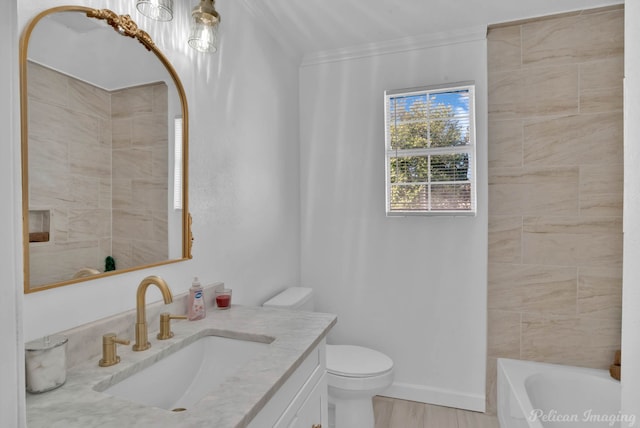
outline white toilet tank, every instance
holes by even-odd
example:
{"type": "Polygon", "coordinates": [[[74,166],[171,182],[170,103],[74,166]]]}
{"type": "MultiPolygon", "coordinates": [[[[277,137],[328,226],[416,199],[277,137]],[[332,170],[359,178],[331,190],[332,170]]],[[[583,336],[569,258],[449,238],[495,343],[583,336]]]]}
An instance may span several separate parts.
{"type": "Polygon", "coordinates": [[[266,307],[274,307],[288,309],[310,311],[314,311],[315,307],[313,297],[313,291],[311,288],[299,287],[290,287],[273,297],[262,305],[266,307]]]}

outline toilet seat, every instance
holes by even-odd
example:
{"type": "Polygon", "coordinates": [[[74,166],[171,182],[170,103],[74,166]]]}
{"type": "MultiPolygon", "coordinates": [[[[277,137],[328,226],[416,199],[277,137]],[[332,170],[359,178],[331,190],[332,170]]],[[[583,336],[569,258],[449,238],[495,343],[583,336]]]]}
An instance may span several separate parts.
{"type": "Polygon", "coordinates": [[[383,374],[377,376],[357,378],[336,375],[329,372],[326,373],[329,393],[329,401],[332,401],[332,397],[345,398],[350,398],[354,396],[359,396],[363,393],[367,396],[371,397],[383,391],[392,384],[394,377],[394,372],[391,370],[383,374]]]}
{"type": "Polygon", "coordinates": [[[326,364],[328,373],[335,376],[351,378],[366,378],[379,377],[391,372],[393,368],[393,362],[389,357],[382,353],[368,348],[351,345],[326,345],[326,364]]]}

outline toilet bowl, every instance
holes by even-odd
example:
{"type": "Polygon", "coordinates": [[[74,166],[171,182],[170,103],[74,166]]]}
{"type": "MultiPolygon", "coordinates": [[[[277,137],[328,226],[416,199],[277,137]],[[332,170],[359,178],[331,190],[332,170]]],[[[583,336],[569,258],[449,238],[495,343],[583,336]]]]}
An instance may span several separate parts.
{"type": "Polygon", "coordinates": [[[371,428],[375,426],[372,401],[373,397],[383,391],[390,386],[393,380],[393,361],[383,353],[367,348],[350,345],[327,345],[327,375],[329,399],[329,403],[335,407],[335,428],[371,428]]]}
{"type": "MultiPolygon", "coordinates": [[[[374,428],[374,417],[372,400],[374,396],[380,393],[390,386],[393,380],[393,361],[383,353],[365,347],[350,345],[326,345],[327,376],[329,403],[335,410],[335,421],[330,421],[330,426],[337,428],[374,428]]],[[[262,306],[311,311],[315,310],[312,294],[312,289],[301,287],[291,287],[264,303],[262,306]]]]}

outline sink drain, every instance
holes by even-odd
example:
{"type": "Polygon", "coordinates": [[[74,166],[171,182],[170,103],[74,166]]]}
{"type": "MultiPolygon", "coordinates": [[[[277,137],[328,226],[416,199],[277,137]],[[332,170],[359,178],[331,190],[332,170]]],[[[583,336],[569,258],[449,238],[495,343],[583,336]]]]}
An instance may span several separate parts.
{"type": "Polygon", "coordinates": [[[186,408],[178,407],[179,408],[175,408],[170,411],[174,412],[183,412],[187,410],[186,408]]]}

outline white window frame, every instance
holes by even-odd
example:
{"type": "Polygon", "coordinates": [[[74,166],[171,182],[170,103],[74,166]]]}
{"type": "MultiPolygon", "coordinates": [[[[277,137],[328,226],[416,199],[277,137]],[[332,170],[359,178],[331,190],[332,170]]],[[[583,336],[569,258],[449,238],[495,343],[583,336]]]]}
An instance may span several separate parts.
{"type": "MultiPolygon", "coordinates": [[[[473,216],[477,214],[476,151],[475,112],[475,82],[459,82],[458,83],[385,91],[385,177],[386,199],[386,216],[473,216]],[[391,149],[390,103],[393,98],[403,96],[440,94],[462,90],[469,90],[469,143],[463,146],[457,146],[411,149],[391,149]],[[444,210],[432,209],[430,191],[432,183],[430,179],[430,174],[427,182],[414,182],[410,184],[425,185],[429,188],[427,197],[429,206],[423,210],[407,210],[391,209],[391,191],[392,187],[390,165],[393,158],[408,156],[417,156],[458,154],[466,152],[469,156],[469,168],[468,177],[471,195],[470,208],[462,210],[444,210]]],[[[436,182],[440,184],[450,184],[447,182],[436,182]]]]}

